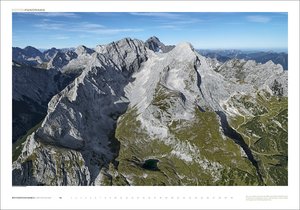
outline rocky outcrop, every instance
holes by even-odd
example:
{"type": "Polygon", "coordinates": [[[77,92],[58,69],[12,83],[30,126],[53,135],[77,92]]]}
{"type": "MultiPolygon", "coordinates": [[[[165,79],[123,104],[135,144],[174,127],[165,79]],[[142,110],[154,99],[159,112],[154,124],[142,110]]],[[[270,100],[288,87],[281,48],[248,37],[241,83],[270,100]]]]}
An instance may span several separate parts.
{"type": "Polygon", "coordinates": [[[288,72],[283,70],[282,66],[278,64],[275,64],[271,61],[269,61],[264,64],[260,64],[255,62],[256,61],[250,60],[246,61],[246,60],[233,59],[226,62],[215,70],[222,75],[227,79],[236,83],[243,84],[250,84],[259,89],[267,87],[271,88],[275,80],[281,84],[283,89],[283,96],[287,96],[288,91],[287,90],[287,78],[288,72]]]}
{"type": "Polygon", "coordinates": [[[28,46],[23,49],[17,47],[13,47],[13,55],[12,53],[13,60],[17,62],[22,64],[26,64],[31,66],[35,66],[40,64],[44,61],[43,54],[37,49],[33,47],[29,46],[28,46]]]}
{"type": "Polygon", "coordinates": [[[124,72],[122,74],[127,77],[130,76],[134,72],[139,70],[143,61],[146,61],[148,56],[151,56],[151,54],[147,49],[142,41],[138,40],[134,40],[129,38],[125,38],[117,42],[113,42],[104,47],[102,46],[98,46],[96,47],[97,53],[101,54],[110,59],[116,66],[118,71],[124,72]]]}
{"type": "Polygon", "coordinates": [[[50,145],[42,144],[38,141],[35,140],[35,135],[34,133],[28,137],[22,152],[17,161],[13,163],[13,185],[17,186],[24,185],[42,185],[53,186],[57,185],[61,186],[66,185],[88,185],[90,182],[90,175],[89,171],[87,167],[84,163],[85,162],[80,152],[72,150],[68,150],[61,148],[54,147],[50,145]]]}
{"type": "Polygon", "coordinates": [[[23,135],[31,128],[37,124],[46,116],[48,103],[53,96],[59,92],[66,86],[74,79],[74,75],[69,75],[63,74],[55,69],[50,70],[33,67],[13,62],[12,73],[13,89],[12,93],[13,103],[13,142],[14,142],[23,135]]]}
{"type": "Polygon", "coordinates": [[[79,53],[81,56],[85,52],[79,49],[85,49],[86,53],[94,52],[91,50],[80,46],[77,51],[78,54],[71,50],[62,50],[54,48],[41,52],[35,48],[29,46],[23,49],[19,48],[13,48],[13,85],[13,136],[12,141],[15,142],[21,137],[26,134],[26,132],[40,122],[46,116],[48,105],[48,103],[52,97],[63,89],[78,76],[79,72],[74,67],[72,72],[63,72],[63,68],[68,67],[69,62],[77,58],[79,53]]]}
{"type": "Polygon", "coordinates": [[[72,51],[68,51],[64,53],[60,51],[57,51],[49,61],[47,65],[47,69],[53,69],[60,70],[65,66],[72,60],[78,57],[78,56],[79,55],[72,51]]]}
{"type": "Polygon", "coordinates": [[[166,53],[172,50],[175,46],[173,45],[164,45],[157,37],[153,36],[146,40],[145,45],[150,49],[155,52],[166,53]]]}

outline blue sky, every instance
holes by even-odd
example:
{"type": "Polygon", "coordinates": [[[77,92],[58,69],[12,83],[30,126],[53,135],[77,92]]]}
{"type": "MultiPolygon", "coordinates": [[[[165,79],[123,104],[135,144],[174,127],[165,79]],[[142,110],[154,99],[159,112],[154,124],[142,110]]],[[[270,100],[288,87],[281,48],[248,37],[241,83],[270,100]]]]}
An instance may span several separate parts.
{"type": "Polygon", "coordinates": [[[24,47],[29,45],[39,48],[49,48],[54,47],[58,48],[71,47],[76,47],[82,44],[90,47],[94,47],[99,44],[106,44],[127,37],[135,38],[145,40],[151,36],[157,36],[160,40],[166,44],[176,44],[183,41],[189,41],[196,49],[287,49],[288,41],[288,13],[177,13],[110,13],[106,13],[13,13],[13,46],[24,47]]]}

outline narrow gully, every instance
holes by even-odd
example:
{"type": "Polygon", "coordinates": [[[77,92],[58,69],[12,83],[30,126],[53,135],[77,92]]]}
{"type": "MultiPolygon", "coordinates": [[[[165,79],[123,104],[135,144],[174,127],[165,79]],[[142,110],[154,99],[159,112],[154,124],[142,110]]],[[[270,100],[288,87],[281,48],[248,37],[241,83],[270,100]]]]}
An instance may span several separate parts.
{"type": "Polygon", "coordinates": [[[247,156],[247,157],[252,164],[256,169],[257,174],[260,182],[264,185],[265,185],[259,168],[258,163],[255,159],[253,155],[251,150],[245,142],[242,136],[235,130],[230,126],[227,120],[227,118],[224,112],[220,111],[216,111],[216,114],[219,116],[224,135],[230,138],[243,149],[247,156]]]}

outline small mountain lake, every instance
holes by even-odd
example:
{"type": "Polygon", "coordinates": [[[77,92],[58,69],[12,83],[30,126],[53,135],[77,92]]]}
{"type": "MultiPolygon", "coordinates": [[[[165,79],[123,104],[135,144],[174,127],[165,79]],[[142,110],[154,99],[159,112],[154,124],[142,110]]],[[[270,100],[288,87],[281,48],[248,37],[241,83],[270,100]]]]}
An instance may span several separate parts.
{"type": "Polygon", "coordinates": [[[148,159],[147,161],[146,159],[142,165],[142,168],[149,170],[156,171],[160,170],[159,169],[157,165],[157,163],[160,161],[157,159],[148,159]]]}

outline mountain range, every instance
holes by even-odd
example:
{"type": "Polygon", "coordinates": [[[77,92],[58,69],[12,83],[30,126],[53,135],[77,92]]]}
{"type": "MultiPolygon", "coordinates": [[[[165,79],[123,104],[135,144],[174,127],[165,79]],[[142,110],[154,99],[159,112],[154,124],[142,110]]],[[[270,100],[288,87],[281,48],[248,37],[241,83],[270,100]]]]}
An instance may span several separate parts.
{"type": "Polygon", "coordinates": [[[288,54],[284,52],[264,51],[254,50],[250,51],[244,50],[198,50],[198,52],[202,55],[206,57],[215,58],[219,61],[221,62],[225,62],[232,59],[237,58],[237,59],[254,60],[258,63],[263,63],[263,64],[271,60],[273,63],[282,65],[282,66],[284,70],[288,70],[288,54]]]}
{"type": "Polygon", "coordinates": [[[222,62],[217,59],[203,56],[190,44],[185,42],[172,46],[163,45],[157,37],[151,37],[146,42],[136,39],[127,38],[91,49],[81,45],[74,50],[59,50],[54,48],[41,52],[33,47],[13,48],[13,146],[12,181],[14,186],[45,185],[49,186],[74,185],[202,185],[287,185],[287,153],[288,135],[287,131],[288,93],[288,72],[280,65],[270,60],[263,64],[252,60],[234,58],[222,62]]]}

